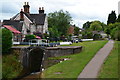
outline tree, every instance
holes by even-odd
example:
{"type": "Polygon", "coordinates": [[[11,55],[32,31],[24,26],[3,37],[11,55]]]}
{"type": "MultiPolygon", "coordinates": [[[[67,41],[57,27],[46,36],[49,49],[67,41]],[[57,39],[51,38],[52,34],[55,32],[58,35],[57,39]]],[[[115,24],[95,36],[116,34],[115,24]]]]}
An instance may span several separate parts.
{"type": "Polygon", "coordinates": [[[108,35],[110,34],[110,29],[109,28],[105,28],[104,32],[108,35]]]}
{"type": "Polygon", "coordinates": [[[106,33],[108,34],[112,33],[111,32],[114,28],[118,28],[119,30],[120,26],[120,23],[117,22],[113,24],[112,23],[107,26],[105,30],[106,33]]]}
{"type": "Polygon", "coordinates": [[[79,32],[80,28],[79,27],[75,27],[74,29],[74,33],[75,35],[79,35],[79,32]]]}
{"type": "Polygon", "coordinates": [[[102,31],[103,29],[103,28],[100,21],[93,21],[90,26],[90,29],[94,31],[102,31]]]}
{"type": "Polygon", "coordinates": [[[105,23],[101,22],[102,30],[104,31],[107,26],[105,23]]]}
{"type": "Polygon", "coordinates": [[[85,30],[90,28],[90,26],[92,22],[87,21],[87,22],[83,24],[83,29],[85,29],[85,30]]]}
{"type": "MultiPolygon", "coordinates": [[[[53,13],[49,13],[48,16],[48,26],[50,29],[48,30],[51,30],[53,28],[59,32],[56,33],[59,33],[61,35],[66,35],[67,33],[67,31],[70,25],[70,23],[72,20],[70,15],[69,12],[66,11],[65,13],[63,10],[59,10],[61,11],[57,11],[53,13]]],[[[53,31],[53,33],[54,33],[54,32],[53,31]]]]}
{"type": "Polygon", "coordinates": [[[119,13],[117,20],[117,22],[120,22],[120,15],[119,13]]]}
{"type": "Polygon", "coordinates": [[[93,39],[94,40],[98,40],[102,38],[103,37],[99,34],[94,34],[93,39]]]}
{"type": "Polygon", "coordinates": [[[58,30],[54,25],[52,28],[49,28],[50,37],[59,37],[60,36],[60,32],[58,30]]]}
{"type": "Polygon", "coordinates": [[[108,15],[108,19],[107,24],[114,23],[116,22],[116,17],[117,19],[115,11],[113,11],[108,15]]]}
{"type": "Polygon", "coordinates": [[[93,38],[93,33],[91,31],[85,30],[87,31],[83,31],[82,34],[82,38],[85,39],[89,39],[93,38]]]}
{"type": "Polygon", "coordinates": [[[115,22],[117,23],[112,24],[112,29],[110,31],[111,38],[115,40],[119,40],[120,42],[120,23],[119,23],[115,22]]]}
{"type": "MultiPolygon", "coordinates": [[[[7,29],[3,28],[2,31],[2,52],[3,54],[8,53],[12,46],[12,32],[7,29]]],[[[1,31],[0,30],[0,32],[1,32],[1,31]]]]}

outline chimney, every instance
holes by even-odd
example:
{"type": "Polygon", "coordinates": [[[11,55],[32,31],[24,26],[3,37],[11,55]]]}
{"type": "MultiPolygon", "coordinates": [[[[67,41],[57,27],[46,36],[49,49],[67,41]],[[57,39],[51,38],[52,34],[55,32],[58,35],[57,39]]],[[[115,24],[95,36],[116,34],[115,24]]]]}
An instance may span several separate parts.
{"type": "Polygon", "coordinates": [[[20,14],[20,20],[23,21],[24,19],[24,14],[23,9],[21,9],[20,14]]]}
{"type": "Polygon", "coordinates": [[[44,10],[44,7],[42,7],[42,10],[44,10]]]}
{"type": "Polygon", "coordinates": [[[44,13],[44,7],[40,8],[42,7],[39,7],[39,14],[44,13]]]}
{"type": "Polygon", "coordinates": [[[24,6],[22,7],[24,7],[24,11],[25,13],[29,13],[29,7],[30,9],[29,2],[25,2],[24,6]]]}

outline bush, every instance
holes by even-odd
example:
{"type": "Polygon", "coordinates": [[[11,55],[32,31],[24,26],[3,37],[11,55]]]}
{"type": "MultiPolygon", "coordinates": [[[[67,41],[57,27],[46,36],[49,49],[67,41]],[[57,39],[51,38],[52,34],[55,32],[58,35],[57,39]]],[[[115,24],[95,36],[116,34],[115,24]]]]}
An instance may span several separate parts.
{"type": "Polygon", "coordinates": [[[2,29],[2,51],[3,55],[4,53],[8,53],[12,46],[12,32],[7,29],[3,28],[5,29],[2,29]]]}
{"type": "Polygon", "coordinates": [[[120,23],[115,23],[113,24],[114,28],[112,30],[111,28],[111,33],[110,34],[112,39],[117,40],[119,40],[120,42],[120,31],[119,33],[120,29],[120,23]]]}
{"type": "Polygon", "coordinates": [[[33,34],[42,38],[44,37],[43,33],[39,32],[33,32],[33,34]]]}
{"type": "Polygon", "coordinates": [[[26,43],[27,42],[32,39],[35,39],[36,38],[35,35],[26,35],[25,38],[26,43]]]}
{"type": "Polygon", "coordinates": [[[86,39],[90,39],[93,38],[93,35],[91,31],[84,31],[86,32],[82,32],[82,38],[86,39]]]}
{"type": "Polygon", "coordinates": [[[111,35],[111,37],[112,39],[120,41],[120,30],[113,29],[111,35]]]}
{"type": "Polygon", "coordinates": [[[98,40],[102,38],[103,37],[99,34],[94,34],[93,38],[94,40],[98,40]]]}
{"type": "Polygon", "coordinates": [[[117,33],[118,37],[117,36],[119,42],[120,40],[120,29],[117,33]]]}

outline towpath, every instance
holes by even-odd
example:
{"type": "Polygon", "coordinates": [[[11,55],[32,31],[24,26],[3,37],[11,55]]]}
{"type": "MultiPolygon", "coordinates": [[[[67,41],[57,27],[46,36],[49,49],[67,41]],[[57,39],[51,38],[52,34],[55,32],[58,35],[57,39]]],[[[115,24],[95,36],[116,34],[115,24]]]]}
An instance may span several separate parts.
{"type": "Polygon", "coordinates": [[[114,43],[113,39],[112,41],[111,39],[109,42],[108,40],[108,44],[107,42],[104,47],[100,49],[92,59],[86,66],[83,70],[78,77],[78,80],[82,80],[79,78],[97,78],[97,76],[102,64],[104,63],[104,61],[107,57],[111,51],[113,47],[114,43]]]}

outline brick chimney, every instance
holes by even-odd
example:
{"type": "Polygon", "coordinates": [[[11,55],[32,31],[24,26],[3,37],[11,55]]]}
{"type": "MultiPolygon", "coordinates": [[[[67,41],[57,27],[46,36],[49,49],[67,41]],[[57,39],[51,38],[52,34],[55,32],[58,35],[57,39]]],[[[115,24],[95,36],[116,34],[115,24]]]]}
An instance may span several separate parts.
{"type": "Polygon", "coordinates": [[[40,8],[42,7],[39,7],[39,14],[44,13],[44,7],[40,8]]]}
{"type": "Polygon", "coordinates": [[[29,7],[30,9],[29,2],[25,2],[24,6],[22,7],[24,7],[24,11],[25,13],[29,13],[29,7]]]}
{"type": "Polygon", "coordinates": [[[24,14],[23,9],[21,9],[20,14],[20,20],[23,21],[24,19],[24,14]]]}

